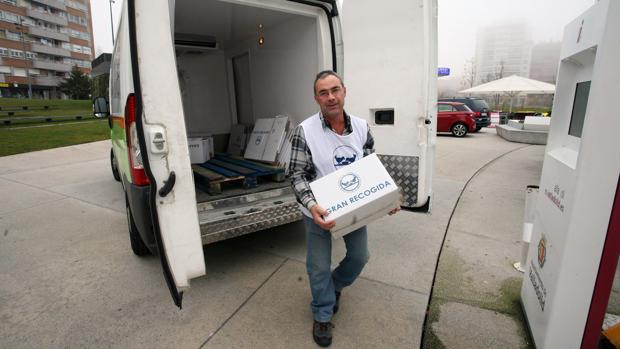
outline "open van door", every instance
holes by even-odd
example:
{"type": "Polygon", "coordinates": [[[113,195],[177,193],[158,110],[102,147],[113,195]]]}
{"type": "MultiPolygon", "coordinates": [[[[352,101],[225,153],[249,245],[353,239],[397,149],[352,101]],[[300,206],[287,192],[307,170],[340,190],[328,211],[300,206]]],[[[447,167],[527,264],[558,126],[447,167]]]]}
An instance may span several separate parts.
{"type": "Polygon", "coordinates": [[[366,119],[374,136],[376,152],[394,179],[403,190],[403,209],[429,211],[431,191],[431,179],[435,146],[437,54],[437,0],[395,0],[385,1],[363,0],[344,0],[340,13],[341,42],[338,43],[338,70],[343,76],[347,92],[345,110],[349,113],[366,119]]]}
{"type": "Polygon", "coordinates": [[[173,38],[171,33],[170,12],[168,0],[128,0],[128,12],[132,70],[136,101],[137,129],[143,164],[150,181],[150,207],[155,237],[167,284],[176,305],[181,307],[183,291],[189,287],[190,279],[205,275],[205,264],[199,226],[194,185],[190,164],[185,124],[182,103],[176,69],[173,38]]]}

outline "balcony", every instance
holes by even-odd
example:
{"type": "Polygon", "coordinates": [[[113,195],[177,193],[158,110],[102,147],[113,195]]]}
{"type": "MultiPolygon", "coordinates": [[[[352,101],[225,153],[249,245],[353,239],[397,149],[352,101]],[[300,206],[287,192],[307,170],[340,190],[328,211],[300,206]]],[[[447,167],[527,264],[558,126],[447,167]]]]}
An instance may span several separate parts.
{"type": "Polygon", "coordinates": [[[33,68],[49,70],[65,72],[70,72],[71,70],[71,65],[63,63],[59,63],[39,60],[35,60],[31,63],[33,63],[33,68]]]}
{"type": "Polygon", "coordinates": [[[38,44],[33,44],[35,43],[31,44],[31,48],[33,52],[42,53],[50,55],[65,57],[71,57],[71,53],[69,50],[62,48],[55,47],[51,47],[46,45],[38,44]]]}
{"type": "Polygon", "coordinates": [[[46,76],[44,77],[35,77],[34,82],[35,85],[44,86],[57,86],[65,79],[53,76],[46,76]]]}
{"type": "Polygon", "coordinates": [[[29,27],[28,28],[28,33],[33,36],[53,39],[65,42],[69,42],[70,41],[69,36],[68,34],[64,34],[59,32],[52,31],[41,28],[39,27],[31,26],[29,27]]]}
{"type": "Polygon", "coordinates": [[[65,11],[66,9],[66,7],[63,1],[53,0],[36,0],[36,2],[47,5],[54,8],[65,11]]]}
{"type": "Polygon", "coordinates": [[[66,18],[56,15],[54,15],[50,13],[42,12],[30,9],[27,9],[27,16],[48,22],[59,25],[63,26],[67,26],[68,22],[66,18]]]}

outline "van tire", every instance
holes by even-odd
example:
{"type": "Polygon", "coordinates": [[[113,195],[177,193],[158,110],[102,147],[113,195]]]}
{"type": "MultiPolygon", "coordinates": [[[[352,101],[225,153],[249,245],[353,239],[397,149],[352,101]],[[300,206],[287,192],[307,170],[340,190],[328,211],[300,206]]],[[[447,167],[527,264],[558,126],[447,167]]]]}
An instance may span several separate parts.
{"type": "Polygon", "coordinates": [[[134,254],[138,256],[147,256],[151,254],[149,249],[143,241],[139,233],[132,214],[128,201],[126,197],[126,212],[131,248],[134,254]]]}
{"type": "Polygon", "coordinates": [[[110,163],[113,176],[116,181],[120,182],[121,180],[118,168],[118,163],[114,155],[113,149],[111,149],[110,154],[110,163]]]}
{"type": "Polygon", "coordinates": [[[468,133],[468,129],[467,125],[461,122],[458,122],[451,126],[451,133],[456,137],[463,137],[468,133]]]}

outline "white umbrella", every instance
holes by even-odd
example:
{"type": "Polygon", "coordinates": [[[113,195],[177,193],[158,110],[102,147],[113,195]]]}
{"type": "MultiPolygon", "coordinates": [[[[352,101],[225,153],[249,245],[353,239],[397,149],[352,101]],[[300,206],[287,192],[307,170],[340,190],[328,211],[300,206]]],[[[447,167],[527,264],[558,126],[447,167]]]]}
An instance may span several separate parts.
{"type": "Polygon", "coordinates": [[[482,94],[505,93],[511,97],[510,104],[510,113],[512,110],[513,97],[520,93],[531,94],[553,94],[555,91],[555,85],[544,82],[526,78],[515,75],[496,80],[467,89],[458,92],[464,94],[477,93],[482,94]]]}

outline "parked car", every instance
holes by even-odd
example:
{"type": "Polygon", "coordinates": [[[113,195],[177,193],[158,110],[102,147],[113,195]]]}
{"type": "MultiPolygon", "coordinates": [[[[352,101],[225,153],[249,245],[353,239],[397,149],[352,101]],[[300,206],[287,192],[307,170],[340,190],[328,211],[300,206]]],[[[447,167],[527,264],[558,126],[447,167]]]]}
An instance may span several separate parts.
{"type": "Polygon", "coordinates": [[[489,107],[485,100],[475,97],[454,97],[450,98],[441,98],[437,101],[444,102],[455,102],[462,103],[468,106],[475,114],[475,118],[476,126],[475,131],[479,131],[482,127],[486,127],[491,124],[491,120],[489,111],[489,107]]]}
{"type": "Polygon", "coordinates": [[[467,133],[476,129],[476,123],[474,120],[475,113],[463,103],[451,102],[438,102],[437,105],[438,110],[437,117],[437,132],[451,132],[456,137],[464,137],[467,133]]]}

